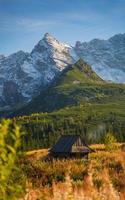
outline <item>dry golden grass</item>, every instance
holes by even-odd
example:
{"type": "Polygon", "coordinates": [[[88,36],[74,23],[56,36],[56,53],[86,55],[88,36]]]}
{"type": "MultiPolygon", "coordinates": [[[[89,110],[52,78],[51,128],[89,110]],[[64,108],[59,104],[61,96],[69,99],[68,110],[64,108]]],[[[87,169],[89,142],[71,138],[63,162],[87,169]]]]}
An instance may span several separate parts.
{"type": "MultiPolygon", "coordinates": [[[[105,145],[103,144],[93,144],[89,146],[96,151],[105,151],[105,145]]],[[[115,143],[116,148],[121,149],[122,146],[125,145],[125,143],[115,143]]]]}
{"type": "MultiPolygon", "coordinates": [[[[41,149],[37,150],[34,150],[26,152],[26,156],[28,159],[37,160],[42,158],[48,155],[49,151],[49,149],[41,149]]],[[[101,152],[104,151],[104,155],[106,153],[105,149],[105,145],[103,144],[93,144],[89,146],[91,147],[91,148],[97,152],[101,152]]],[[[120,149],[123,147],[121,146],[125,146],[125,143],[116,143],[116,147],[119,149],[120,149]]],[[[113,152],[112,156],[114,154],[113,152]]]]}
{"type": "MultiPolygon", "coordinates": [[[[106,150],[103,144],[95,144],[90,147],[97,151],[89,155],[88,161],[81,161],[77,159],[75,160],[70,159],[68,160],[59,160],[51,162],[46,163],[42,163],[41,158],[48,154],[48,149],[44,149],[33,151],[27,152],[27,157],[32,166],[35,171],[34,171],[38,177],[34,176],[35,175],[33,172],[33,179],[29,178],[29,182],[32,186],[29,190],[27,195],[27,200],[38,200],[36,199],[43,200],[102,200],[125,200],[125,152],[123,149],[124,144],[115,144],[118,148],[113,152],[104,151],[106,150]],[[63,170],[65,173],[65,181],[58,181],[61,180],[58,176],[56,179],[53,179],[52,185],[41,185],[41,181],[44,174],[46,178],[52,176],[52,173],[59,175],[63,170]],[[31,184],[34,179],[35,185],[31,184]],[[84,175],[82,179],[82,170],[84,175]],[[29,194],[29,199],[28,198],[29,194]]],[[[29,174],[32,172],[30,170],[29,174]]]]}
{"type": "Polygon", "coordinates": [[[48,155],[48,153],[49,149],[40,149],[38,150],[34,150],[26,152],[26,157],[29,159],[34,160],[38,160],[43,157],[48,155]]]}

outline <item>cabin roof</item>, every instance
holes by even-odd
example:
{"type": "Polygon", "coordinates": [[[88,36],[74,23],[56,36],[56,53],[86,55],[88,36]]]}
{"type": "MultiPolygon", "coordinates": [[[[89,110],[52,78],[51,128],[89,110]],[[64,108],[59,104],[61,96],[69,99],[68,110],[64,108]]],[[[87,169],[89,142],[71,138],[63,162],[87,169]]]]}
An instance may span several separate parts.
{"type": "Polygon", "coordinates": [[[81,138],[79,135],[64,135],[62,136],[61,136],[59,140],[57,142],[50,150],[50,152],[57,153],[66,153],[71,151],[72,146],[77,140],[79,137],[81,140],[82,144],[88,148],[88,151],[87,150],[86,148],[85,151],[85,152],[90,152],[91,150],[85,143],[81,138]]]}

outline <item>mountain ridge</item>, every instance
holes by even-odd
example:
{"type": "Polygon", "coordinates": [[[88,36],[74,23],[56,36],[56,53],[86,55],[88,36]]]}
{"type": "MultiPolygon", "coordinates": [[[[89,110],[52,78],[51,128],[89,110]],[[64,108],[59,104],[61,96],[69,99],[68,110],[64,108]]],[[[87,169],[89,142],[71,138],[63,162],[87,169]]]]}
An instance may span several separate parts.
{"type": "Polygon", "coordinates": [[[103,40],[95,39],[89,42],[83,42],[85,43],[77,42],[75,47],[60,42],[55,38],[48,33],[46,33],[43,38],[36,44],[31,53],[27,53],[22,51],[18,51],[18,52],[6,57],[2,55],[0,57],[0,79],[1,77],[0,86],[0,110],[11,110],[17,107],[21,107],[31,101],[34,97],[39,95],[53,80],[59,76],[61,72],[70,65],[74,63],[81,58],[91,65],[93,70],[103,79],[107,81],[111,80],[112,81],[120,83],[125,83],[125,34],[121,34],[113,36],[108,40],[103,40]]]}
{"type": "Polygon", "coordinates": [[[75,61],[71,55],[69,54],[69,50],[71,47],[64,45],[53,37],[48,34],[45,34],[44,38],[37,43],[31,53],[26,53],[22,51],[18,51],[18,52],[10,55],[10,56],[0,59],[0,72],[1,76],[0,89],[0,109],[4,110],[9,109],[16,106],[21,106],[30,101],[34,97],[38,95],[54,78],[68,65],[74,62],[76,62],[75,61]],[[11,93],[5,95],[6,91],[4,93],[3,90],[8,83],[8,90],[10,81],[12,85],[15,85],[16,90],[11,93]],[[18,96],[19,92],[21,95],[21,99],[17,99],[19,100],[17,101],[14,100],[16,96],[18,96]]]}
{"type": "Polygon", "coordinates": [[[125,83],[125,33],[123,34],[119,34],[115,35],[107,40],[94,39],[89,42],[81,42],[77,41],[75,47],[75,49],[80,58],[82,58],[88,62],[92,67],[95,72],[106,81],[110,81],[118,83],[125,83]]]}
{"type": "Polygon", "coordinates": [[[95,102],[100,104],[106,102],[113,102],[114,100],[115,99],[119,101],[119,97],[124,98],[125,90],[125,89],[124,85],[109,83],[103,80],[92,70],[91,66],[81,59],[79,59],[75,64],[71,65],[70,65],[54,80],[51,85],[48,86],[44,91],[31,101],[28,105],[21,109],[14,112],[11,116],[24,115],[28,115],[34,113],[47,112],[51,112],[55,111],[69,107],[76,106],[81,104],[86,103],[94,104],[95,102]]]}

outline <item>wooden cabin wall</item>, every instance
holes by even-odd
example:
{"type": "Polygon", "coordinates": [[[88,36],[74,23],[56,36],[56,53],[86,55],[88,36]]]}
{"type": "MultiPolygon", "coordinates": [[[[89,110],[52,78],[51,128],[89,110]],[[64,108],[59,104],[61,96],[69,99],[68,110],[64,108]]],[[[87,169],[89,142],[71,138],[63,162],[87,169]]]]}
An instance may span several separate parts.
{"type": "Polygon", "coordinates": [[[79,137],[76,142],[72,145],[71,152],[80,152],[84,149],[88,149],[88,147],[84,145],[81,139],[79,137]]]}

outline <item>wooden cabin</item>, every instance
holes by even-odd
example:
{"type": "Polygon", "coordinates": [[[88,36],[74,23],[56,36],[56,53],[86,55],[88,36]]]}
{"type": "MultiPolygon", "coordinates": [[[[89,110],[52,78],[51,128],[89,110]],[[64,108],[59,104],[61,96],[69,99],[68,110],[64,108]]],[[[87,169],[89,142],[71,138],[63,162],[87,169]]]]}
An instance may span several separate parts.
{"type": "Polygon", "coordinates": [[[87,157],[90,152],[94,152],[93,151],[83,140],[79,135],[64,135],[62,136],[61,136],[59,140],[57,142],[50,150],[50,155],[55,158],[81,158],[86,156],[87,157]]]}

